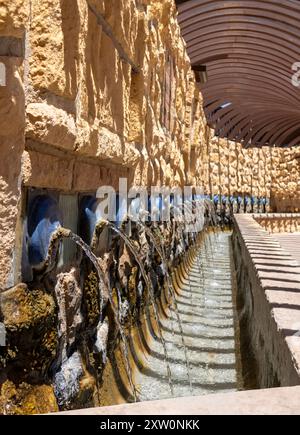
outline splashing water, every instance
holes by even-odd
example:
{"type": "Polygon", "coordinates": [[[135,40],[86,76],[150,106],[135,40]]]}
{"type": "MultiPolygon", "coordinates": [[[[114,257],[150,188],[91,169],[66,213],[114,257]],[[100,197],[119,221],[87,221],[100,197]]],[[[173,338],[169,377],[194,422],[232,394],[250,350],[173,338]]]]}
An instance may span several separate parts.
{"type": "Polygon", "coordinates": [[[171,371],[170,366],[168,362],[168,356],[166,344],[163,336],[159,319],[158,311],[156,303],[154,291],[152,283],[148,276],[144,266],[140,258],[136,248],[132,243],[129,237],[124,232],[109,221],[105,221],[107,226],[109,227],[117,234],[122,238],[125,244],[129,249],[132,253],[139,267],[147,288],[149,292],[154,314],[155,321],[157,325],[159,333],[159,337],[163,347],[166,367],[167,369],[168,380],[171,393],[173,396],[173,388],[171,371]]]}
{"type": "Polygon", "coordinates": [[[163,245],[163,237],[161,233],[159,239],[161,244],[158,244],[150,228],[148,228],[145,224],[144,228],[147,234],[152,242],[158,253],[161,258],[164,267],[166,272],[169,295],[171,296],[171,300],[173,304],[176,315],[182,343],[185,355],[185,360],[188,380],[190,385],[191,393],[192,391],[192,383],[190,373],[189,361],[188,357],[187,348],[185,343],[182,325],[179,313],[174,287],[169,275],[168,271],[168,267],[163,245]]]}
{"type": "Polygon", "coordinates": [[[107,296],[111,305],[113,311],[116,324],[120,333],[124,348],[125,364],[126,371],[129,383],[134,397],[134,401],[137,402],[138,400],[137,392],[133,381],[133,377],[129,357],[129,347],[125,331],[119,320],[118,312],[113,300],[113,296],[109,284],[107,284],[105,276],[98,259],[87,244],[76,234],[74,234],[71,230],[60,227],[53,233],[51,240],[47,258],[45,263],[50,266],[53,262],[57,255],[59,244],[60,241],[65,238],[73,240],[85,253],[96,269],[99,279],[99,289],[100,307],[103,308],[103,290],[106,292],[105,296],[107,296]]]}

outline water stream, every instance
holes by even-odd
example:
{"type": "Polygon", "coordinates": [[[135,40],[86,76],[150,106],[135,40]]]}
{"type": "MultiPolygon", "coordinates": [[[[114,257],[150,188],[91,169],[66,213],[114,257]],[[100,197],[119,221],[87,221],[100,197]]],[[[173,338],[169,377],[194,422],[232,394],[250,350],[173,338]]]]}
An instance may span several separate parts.
{"type": "MultiPolygon", "coordinates": [[[[85,253],[94,266],[98,276],[100,312],[99,329],[105,320],[102,315],[108,303],[111,307],[115,323],[121,339],[114,351],[113,361],[105,368],[103,385],[100,389],[99,403],[112,405],[126,401],[139,401],[231,391],[242,390],[240,371],[240,356],[238,350],[236,316],[234,301],[234,285],[230,244],[230,232],[224,232],[206,227],[197,235],[197,227],[194,233],[186,233],[184,221],[166,228],[159,225],[150,226],[138,222],[139,238],[144,234],[148,252],[154,249],[160,258],[165,284],[157,291],[153,285],[150,272],[151,265],[143,256],[141,245],[129,237],[124,230],[107,221],[101,221],[94,232],[97,236],[104,227],[108,227],[122,240],[138,266],[142,286],[149,302],[141,306],[139,317],[133,321],[129,310],[129,323],[123,324],[121,309],[122,299],[119,289],[112,286],[107,271],[93,251],[96,245],[89,247],[79,236],[64,228],[60,228],[54,233],[43,273],[51,270],[56,260],[60,239],[67,238],[73,240],[85,253]],[[178,248],[178,241],[182,246],[176,254],[180,260],[175,270],[172,268],[171,251],[178,248]],[[172,242],[170,247],[168,241],[169,237],[172,242]]],[[[186,207],[184,211],[185,216],[190,215],[193,220],[193,207],[186,207]]]]}
{"type": "Polygon", "coordinates": [[[119,235],[133,255],[139,267],[149,293],[150,299],[152,306],[155,320],[159,333],[159,340],[162,346],[164,355],[164,362],[167,372],[168,383],[172,397],[174,392],[171,372],[169,362],[169,358],[166,344],[164,336],[162,330],[157,307],[157,302],[155,296],[155,294],[151,280],[148,275],[139,253],[128,236],[121,230],[114,225],[107,221],[107,224],[113,231],[119,235]]]}
{"type": "MultiPolygon", "coordinates": [[[[57,231],[52,236],[51,243],[46,261],[46,267],[51,268],[51,265],[57,255],[59,244],[62,239],[70,239],[85,252],[86,255],[90,260],[96,269],[99,281],[99,290],[100,312],[101,313],[103,306],[103,300],[107,298],[109,301],[114,315],[114,319],[118,328],[122,341],[124,359],[124,363],[128,382],[130,386],[131,392],[135,402],[138,399],[136,387],[133,381],[132,368],[130,364],[128,338],[125,330],[120,322],[118,310],[115,304],[111,288],[110,287],[109,280],[102,269],[99,260],[92,251],[90,247],[76,234],[70,230],[62,227],[59,227],[57,231]]],[[[102,323],[102,319],[100,319],[100,327],[102,323]]]]}
{"type": "MultiPolygon", "coordinates": [[[[188,354],[193,395],[198,395],[219,392],[235,391],[242,388],[239,373],[239,354],[237,350],[235,324],[235,309],[233,301],[230,244],[230,232],[219,232],[207,234],[205,243],[203,243],[194,260],[191,269],[187,278],[183,278],[177,291],[177,307],[181,320],[184,339],[188,354]],[[203,272],[199,273],[200,263],[203,272]]],[[[167,387],[166,374],[162,347],[159,341],[153,335],[146,346],[147,358],[143,363],[143,367],[136,371],[135,380],[139,393],[140,400],[151,400],[169,398],[170,394],[167,387]]],[[[182,344],[179,330],[172,334],[171,317],[160,318],[167,348],[175,396],[191,396],[190,383],[187,375],[185,362],[186,358],[182,344]]],[[[141,346],[144,340],[139,331],[141,346]]],[[[170,310],[174,309],[171,305],[170,310]]]]}
{"type": "Polygon", "coordinates": [[[159,241],[157,241],[151,229],[146,226],[144,226],[146,233],[152,242],[161,258],[164,268],[166,272],[166,278],[168,290],[168,295],[171,301],[171,311],[170,315],[171,323],[172,335],[174,336],[173,310],[175,311],[176,317],[181,339],[181,343],[184,350],[185,360],[185,365],[186,367],[188,380],[190,387],[192,393],[192,382],[190,372],[190,367],[188,354],[187,349],[185,342],[183,328],[179,312],[175,290],[174,285],[170,277],[169,272],[168,264],[165,252],[163,235],[161,233],[159,229],[157,229],[158,237],[159,241]]]}

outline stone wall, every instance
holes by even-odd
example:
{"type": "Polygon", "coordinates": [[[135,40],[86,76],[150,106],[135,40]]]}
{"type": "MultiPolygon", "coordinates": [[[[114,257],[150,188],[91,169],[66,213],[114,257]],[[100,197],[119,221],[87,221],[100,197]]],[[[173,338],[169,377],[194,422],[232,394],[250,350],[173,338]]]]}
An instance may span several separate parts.
{"type": "Polygon", "coordinates": [[[299,335],[298,331],[299,321],[299,264],[290,254],[282,248],[279,242],[254,220],[251,215],[236,215],[233,237],[233,251],[237,275],[237,298],[242,341],[241,345],[245,358],[243,372],[246,381],[251,382],[255,378],[256,388],[269,388],[283,386],[299,385],[300,381],[299,335]],[[252,359],[252,366],[248,365],[252,359]]]}
{"type": "MultiPolygon", "coordinates": [[[[66,156],[80,162],[93,160],[92,172],[97,172],[95,165],[102,166],[102,162],[128,169],[129,174],[136,184],[160,183],[182,185],[187,182],[188,174],[184,162],[183,151],[190,158],[191,136],[193,129],[195,146],[200,143],[203,120],[200,94],[195,84],[176,19],[176,9],[173,0],[151,2],[130,0],[99,1],[85,0],[52,0],[42,3],[33,1],[28,32],[28,79],[26,116],[27,122],[26,128],[27,158],[35,165],[36,153],[48,155],[44,162],[46,171],[53,163],[53,149],[63,152],[62,159],[66,156]],[[191,111],[194,101],[198,102],[194,115],[195,121],[191,122],[191,111]]],[[[80,183],[87,171],[87,166],[77,165],[70,174],[66,189],[77,191],[86,190],[86,183],[80,183]]],[[[25,184],[33,186],[42,184],[30,171],[26,175],[25,184]]],[[[94,189],[104,181],[99,173],[88,188],[94,189]]],[[[118,176],[118,167],[113,170],[113,176],[118,176]]]]}
{"type": "MultiPolygon", "coordinates": [[[[206,193],[227,195],[236,193],[271,196],[271,191],[278,196],[287,182],[291,194],[298,191],[298,150],[242,150],[241,145],[217,139],[206,124],[200,91],[195,81],[176,18],[174,0],[28,0],[0,0],[0,63],[4,65],[7,79],[5,86],[0,86],[0,137],[1,151],[0,174],[0,317],[7,329],[9,346],[0,352],[0,412],[29,413],[57,410],[57,397],[64,402],[60,392],[55,395],[53,385],[61,384],[61,340],[68,329],[68,355],[64,355],[64,368],[67,374],[70,366],[77,371],[79,387],[76,405],[98,402],[93,396],[103,367],[101,340],[102,329],[97,329],[99,320],[98,291],[99,284],[94,270],[81,259],[67,271],[54,269],[40,274],[35,283],[22,284],[20,273],[23,227],[26,222],[26,202],[29,188],[55,190],[68,194],[93,193],[103,184],[117,187],[119,177],[127,177],[130,184],[147,186],[164,184],[169,186],[202,185],[206,193]],[[86,343],[77,332],[90,331],[86,343]],[[96,352],[94,339],[96,334],[101,350],[96,352]],[[69,307],[67,314],[61,307],[69,307]]],[[[107,268],[130,303],[135,306],[136,289],[140,283],[134,258],[124,246],[116,246],[102,261],[107,268]]],[[[173,266],[190,244],[179,233],[165,246],[174,249],[173,266]]],[[[152,251],[155,288],[161,288],[163,279],[156,254],[152,251]]],[[[144,248],[144,237],[136,241],[144,248]]]]}
{"type": "Polygon", "coordinates": [[[17,230],[17,215],[22,213],[20,199],[22,182],[24,200],[26,187],[46,188],[69,192],[95,192],[100,185],[109,184],[117,187],[119,177],[127,177],[131,183],[138,185],[164,184],[174,186],[199,183],[200,150],[205,129],[201,95],[194,79],[176,18],[176,8],[173,0],[160,1],[126,0],[55,0],[41,1],[16,0],[0,3],[0,47],[4,46],[3,37],[16,37],[24,46],[23,58],[6,57],[8,81],[7,87],[1,89],[1,141],[3,145],[1,179],[1,257],[0,287],[6,288],[19,280],[11,272],[19,269],[16,263],[12,268],[12,258],[17,255],[21,241],[21,232],[17,230]]]}
{"type": "Polygon", "coordinates": [[[244,149],[241,144],[221,138],[216,137],[212,131],[210,131],[206,145],[201,147],[202,152],[201,165],[202,170],[201,177],[203,179],[206,193],[214,195],[216,194],[229,195],[245,195],[257,197],[266,197],[271,199],[271,205],[274,211],[283,212],[293,212],[300,207],[299,199],[300,193],[300,147],[288,149],[265,147],[260,148],[244,149]]]}
{"type": "Polygon", "coordinates": [[[0,288],[12,286],[15,280],[14,276],[18,259],[12,254],[17,240],[15,236],[19,231],[17,224],[21,195],[21,164],[25,141],[24,133],[25,121],[24,109],[25,105],[23,80],[24,74],[24,51],[22,43],[26,26],[28,9],[24,1],[18,0],[12,2],[0,1],[0,63],[4,68],[4,77],[1,77],[0,94],[0,148],[1,152],[0,171],[0,288]]]}
{"type": "Polygon", "coordinates": [[[26,198],[26,187],[55,189],[66,192],[94,192],[102,183],[117,186],[119,177],[127,177],[131,184],[142,185],[166,184],[172,186],[201,185],[208,194],[243,194],[272,197],[275,209],[291,209],[299,190],[299,178],[298,150],[272,150],[266,147],[259,150],[243,150],[241,145],[215,137],[213,131],[207,127],[203,110],[201,93],[195,81],[176,18],[176,8],[173,0],[160,1],[128,0],[49,0],[42,2],[35,0],[0,1],[0,52],[7,67],[7,87],[0,87],[1,103],[1,136],[2,152],[0,190],[1,205],[0,214],[1,257],[0,288],[6,288],[19,281],[19,270],[22,220],[17,218],[22,214],[21,197],[26,198]],[[22,54],[16,57],[13,49],[6,52],[7,38],[14,38],[23,48],[22,54]]]}
{"type": "Polygon", "coordinates": [[[300,232],[300,214],[293,213],[291,214],[282,214],[272,214],[254,215],[254,218],[259,224],[261,226],[271,234],[282,233],[296,233],[300,232]]]}

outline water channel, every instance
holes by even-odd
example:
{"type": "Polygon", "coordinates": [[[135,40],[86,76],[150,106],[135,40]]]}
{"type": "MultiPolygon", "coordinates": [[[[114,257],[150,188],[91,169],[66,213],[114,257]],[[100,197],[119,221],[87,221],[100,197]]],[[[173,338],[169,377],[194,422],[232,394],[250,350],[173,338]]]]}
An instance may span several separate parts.
{"type": "MultiPolygon", "coordinates": [[[[139,401],[155,400],[175,397],[237,391],[243,389],[237,313],[235,305],[235,278],[231,248],[231,231],[211,231],[206,234],[186,263],[172,278],[176,295],[177,314],[173,304],[168,303],[166,290],[158,305],[160,316],[160,329],[163,335],[167,353],[167,362],[154,317],[150,310],[146,310],[141,319],[140,325],[131,332],[130,344],[134,381],[139,401]],[[183,337],[181,335],[177,315],[179,314],[183,337]]],[[[125,397],[124,391],[130,390],[126,385],[126,376],[122,376],[121,351],[118,356],[118,376],[113,369],[107,374],[103,387],[104,400],[103,405],[110,405],[133,400],[131,396],[125,397]],[[114,387],[112,387],[112,375],[114,379],[114,387]]]]}

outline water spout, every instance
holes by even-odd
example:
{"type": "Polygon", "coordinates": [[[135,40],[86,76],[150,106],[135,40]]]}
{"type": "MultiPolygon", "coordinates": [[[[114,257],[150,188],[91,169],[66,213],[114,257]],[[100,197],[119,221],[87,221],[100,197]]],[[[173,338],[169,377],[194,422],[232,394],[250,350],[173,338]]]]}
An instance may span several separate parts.
{"type": "MultiPolygon", "coordinates": [[[[85,253],[96,269],[99,279],[99,289],[100,307],[102,311],[104,301],[109,300],[114,315],[115,321],[121,336],[124,348],[125,364],[127,376],[130,384],[135,401],[138,400],[136,389],[133,381],[133,377],[129,357],[129,348],[126,335],[122,326],[119,320],[118,312],[113,300],[112,292],[101,267],[98,259],[87,244],[77,235],[70,230],[60,227],[53,233],[51,240],[46,262],[47,267],[51,267],[57,256],[60,241],[65,238],[73,240],[85,253]]],[[[102,312],[99,313],[102,317],[102,312]]],[[[102,318],[100,320],[101,323],[102,318]]]]}
{"type": "Polygon", "coordinates": [[[164,267],[166,271],[167,282],[168,286],[169,294],[171,296],[171,300],[173,304],[177,319],[179,329],[181,337],[182,345],[184,350],[187,372],[188,379],[192,393],[192,382],[190,372],[190,368],[189,361],[186,344],[185,343],[183,329],[182,324],[179,313],[178,308],[174,287],[169,275],[168,270],[168,266],[164,249],[163,242],[163,237],[161,233],[159,236],[160,243],[157,242],[150,228],[149,228],[141,222],[140,223],[144,229],[146,233],[149,237],[161,258],[164,267]]]}
{"type": "Polygon", "coordinates": [[[151,303],[153,308],[154,315],[155,321],[157,325],[159,333],[159,337],[163,346],[165,360],[167,371],[169,386],[173,396],[173,388],[171,372],[170,366],[168,360],[168,355],[165,341],[163,336],[159,319],[158,310],[156,304],[155,296],[153,286],[151,281],[149,278],[141,259],[140,258],[136,248],[133,244],[131,240],[124,231],[117,227],[109,221],[102,221],[102,225],[104,223],[116,233],[123,240],[125,244],[132,253],[134,257],[137,264],[139,265],[141,273],[146,285],[147,290],[149,291],[151,303]]]}

